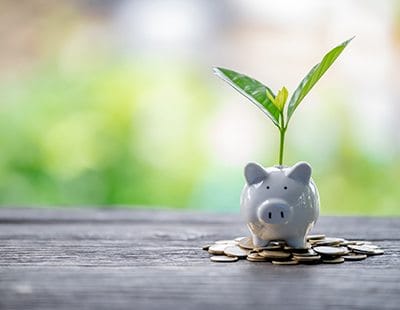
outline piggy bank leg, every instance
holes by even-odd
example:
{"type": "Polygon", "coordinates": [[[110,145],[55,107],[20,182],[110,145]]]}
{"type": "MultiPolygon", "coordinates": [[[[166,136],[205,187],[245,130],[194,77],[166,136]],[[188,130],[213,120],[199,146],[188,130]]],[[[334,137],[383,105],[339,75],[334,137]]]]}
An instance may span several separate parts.
{"type": "Polygon", "coordinates": [[[286,242],[290,247],[299,249],[304,248],[306,248],[306,244],[305,237],[300,237],[302,238],[296,237],[292,238],[290,238],[286,239],[286,242]]]}
{"type": "Polygon", "coordinates": [[[257,247],[263,247],[267,245],[268,243],[268,241],[262,239],[257,236],[253,233],[251,233],[252,237],[252,241],[254,246],[257,247]]]}

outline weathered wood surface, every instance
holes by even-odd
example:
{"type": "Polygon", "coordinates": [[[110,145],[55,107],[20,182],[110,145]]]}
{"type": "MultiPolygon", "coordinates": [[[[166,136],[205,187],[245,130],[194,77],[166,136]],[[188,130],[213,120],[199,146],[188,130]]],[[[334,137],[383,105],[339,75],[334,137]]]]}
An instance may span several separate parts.
{"type": "Polygon", "coordinates": [[[253,263],[245,261],[229,264],[211,263],[206,252],[200,249],[203,244],[220,239],[227,239],[248,234],[238,215],[216,214],[212,215],[191,212],[108,209],[0,209],[0,309],[200,309],[351,309],[400,309],[400,219],[345,217],[322,217],[313,232],[351,239],[370,239],[385,249],[385,255],[372,257],[360,262],[348,262],[337,265],[313,265],[277,266],[266,263],[253,263]]]}

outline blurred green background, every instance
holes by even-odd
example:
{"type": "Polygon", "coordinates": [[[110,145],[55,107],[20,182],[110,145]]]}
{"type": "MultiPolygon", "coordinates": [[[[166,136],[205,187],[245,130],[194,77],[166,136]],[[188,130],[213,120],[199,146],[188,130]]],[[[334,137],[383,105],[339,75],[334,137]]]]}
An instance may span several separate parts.
{"type": "Polygon", "coordinates": [[[285,84],[292,91],[307,72],[330,48],[356,34],[355,39],[298,109],[288,130],[285,159],[287,165],[303,159],[313,165],[313,176],[320,190],[322,214],[400,215],[400,105],[399,69],[400,61],[400,13],[398,1],[256,1],[100,0],[58,1],[42,0],[22,1],[0,0],[0,202],[2,206],[136,206],[190,208],[200,210],[237,212],[243,183],[242,170],[247,161],[257,161],[267,166],[277,164],[278,132],[269,120],[245,99],[212,75],[212,65],[224,66],[254,76],[276,90],[285,84]]]}

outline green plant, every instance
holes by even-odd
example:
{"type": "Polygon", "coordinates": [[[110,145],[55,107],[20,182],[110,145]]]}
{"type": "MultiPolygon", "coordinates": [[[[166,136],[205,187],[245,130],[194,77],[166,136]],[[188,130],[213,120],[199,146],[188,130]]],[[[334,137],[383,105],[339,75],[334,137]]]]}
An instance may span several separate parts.
{"type": "Polygon", "coordinates": [[[282,87],[275,96],[271,89],[260,82],[250,77],[231,70],[219,67],[213,68],[215,74],[229,84],[252,102],[266,114],[278,128],[280,133],[279,161],[279,165],[283,165],[283,159],[285,136],[289,122],[295,110],[312,88],[334,62],[353,38],[345,41],[331,50],[323,57],[322,61],[315,65],[302,80],[294,92],[289,101],[288,105],[286,105],[288,94],[286,87],[282,87]]]}

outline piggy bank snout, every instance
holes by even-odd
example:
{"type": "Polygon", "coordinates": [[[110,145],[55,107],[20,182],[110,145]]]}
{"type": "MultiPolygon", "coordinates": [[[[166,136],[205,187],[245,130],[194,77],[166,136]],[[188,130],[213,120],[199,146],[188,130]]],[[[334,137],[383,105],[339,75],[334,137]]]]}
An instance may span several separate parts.
{"type": "Polygon", "coordinates": [[[265,202],[259,207],[258,212],[258,218],[263,222],[267,224],[282,224],[288,222],[292,216],[292,210],[285,201],[281,200],[270,200],[265,202]]]}

